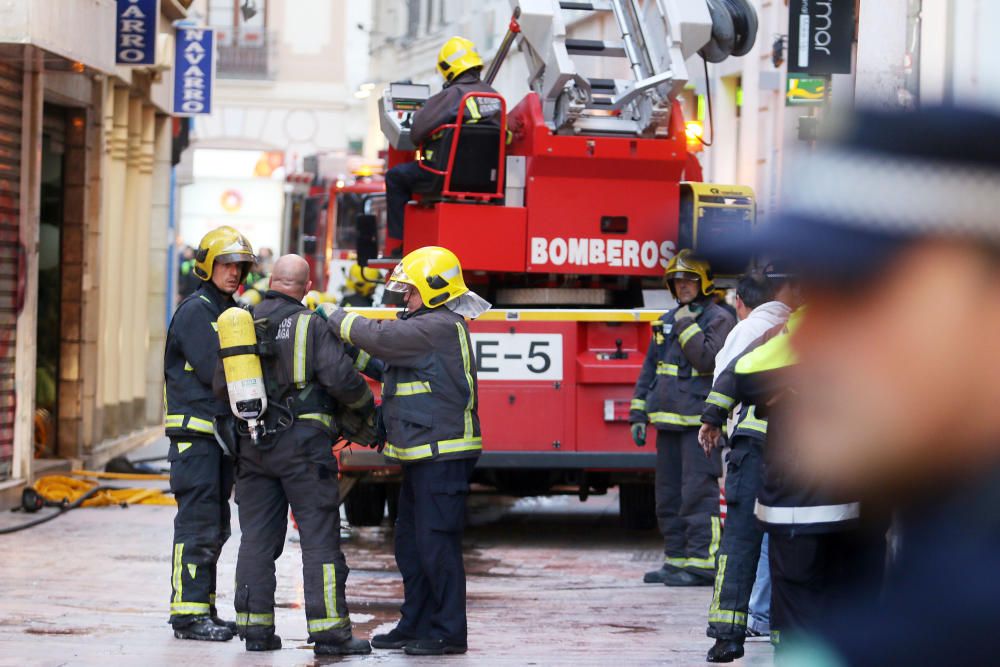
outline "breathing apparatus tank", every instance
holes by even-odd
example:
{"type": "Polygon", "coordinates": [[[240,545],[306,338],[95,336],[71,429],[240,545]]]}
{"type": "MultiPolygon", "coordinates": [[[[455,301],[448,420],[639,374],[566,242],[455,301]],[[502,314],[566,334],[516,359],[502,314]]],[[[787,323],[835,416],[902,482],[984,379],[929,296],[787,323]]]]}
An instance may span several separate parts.
{"type": "Polygon", "coordinates": [[[222,356],[231,410],[236,417],[247,422],[252,441],[256,444],[264,429],[261,419],[268,408],[266,387],[257,346],[257,339],[252,315],[244,308],[232,307],[220,315],[217,322],[220,345],[220,358],[222,356]]]}

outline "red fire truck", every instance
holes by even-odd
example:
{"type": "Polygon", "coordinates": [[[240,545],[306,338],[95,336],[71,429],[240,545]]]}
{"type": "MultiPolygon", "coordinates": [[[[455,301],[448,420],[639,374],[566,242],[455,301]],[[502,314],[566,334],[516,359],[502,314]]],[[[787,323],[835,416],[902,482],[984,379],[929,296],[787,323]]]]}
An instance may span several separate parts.
{"type": "MultiPolygon", "coordinates": [[[[531,92],[504,116],[505,132],[458,124],[443,129],[450,136],[446,162],[424,165],[440,174],[439,188],[406,207],[404,251],[431,244],[450,248],[460,257],[469,286],[496,306],[470,325],[480,383],[480,414],[485,446],[474,480],[501,493],[518,496],[572,493],[582,498],[619,486],[623,522],[634,527],[652,527],[654,520],[652,484],[655,451],[634,446],[627,425],[629,402],[650,336],[650,325],[669,305],[662,281],[665,264],[681,247],[698,247],[753,225],[755,208],[752,192],[746,187],[702,184],[699,160],[691,153],[679,96],[687,80],[685,60],[699,51],[716,60],[751,49],[755,30],[753,10],[739,1],[728,5],[742,27],[723,46],[706,2],[669,3],[671,16],[659,2],[555,2],[516,6],[511,29],[485,79],[490,81],[511,44],[518,39],[531,71],[531,92]],[[565,35],[563,11],[610,11],[621,28],[622,41],[573,40],[565,35]],[[624,58],[631,79],[588,79],[576,71],[573,58],[624,58]]],[[[356,525],[379,524],[399,473],[372,450],[354,447],[341,453],[342,473],[355,481],[346,501],[349,521],[356,525]]],[[[417,158],[408,133],[409,114],[429,96],[429,86],[391,83],[380,101],[382,127],[390,142],[389,166],[417,158]]],[[[377,258],[386,248],[379,216],[359,215],[357,252],[362,262],[389,270],[396,260],[377,258]]],[[[363,309],[366,317],[395,317],[393,309],[363,309]]]]}

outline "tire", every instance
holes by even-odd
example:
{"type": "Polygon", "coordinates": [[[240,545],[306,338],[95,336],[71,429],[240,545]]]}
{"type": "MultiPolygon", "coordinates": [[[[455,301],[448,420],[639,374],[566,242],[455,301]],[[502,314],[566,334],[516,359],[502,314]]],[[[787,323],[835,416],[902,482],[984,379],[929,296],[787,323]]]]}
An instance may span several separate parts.
{"type": "Polygon", "coordinates": [[[649,530],[656,527],[655,504],[654,488],[652,483],[623,483],[619,485],[620,511],[620,518],[622,526],[631,530],[649,530]]]}
{"type": "Polygon", "coordinates": [[[363,482],[358,482],[350,491],[344,501],[347,520],[354,527],[368,527],[381,525],[385,515],[386,495],[385,485],[363,482]]]}

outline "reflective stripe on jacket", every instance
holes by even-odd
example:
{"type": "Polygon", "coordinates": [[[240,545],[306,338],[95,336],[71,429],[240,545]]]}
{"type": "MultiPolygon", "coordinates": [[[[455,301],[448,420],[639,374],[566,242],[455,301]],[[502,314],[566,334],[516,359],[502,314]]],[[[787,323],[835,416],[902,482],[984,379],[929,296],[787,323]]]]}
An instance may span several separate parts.
{"type": "Polygon", "coordinates": [[[369,320],[356,313],[337,310],[329,316],[329,324],[341,338],[385,363],[382,411],[388,437],[384,453],[387,458],[404,464],[435,459],[476,458],[483,448],[478,413],[478,384],[475,360],[467,324],[463,318],[445,307],[433,309],[425,308],[413,313],[404,313],[396,320],[369,320]]]}
{"type": "Polygon", "coordinates": [[[216,326],[217,317],[226,309],[237,304],[234,300],[220,291],[210,282],[203,282],[197,291],[179,305],[169,325],[164,351],[165,403],[165,425],[167,434],[179,436],[196,434],[204,436],[213,434],[213,417],[230,411],[228,405],[213,393],[212,384],[218,360],[219,341],[216,326]]]}
{"type": "Polygon", "coordinates": [[[635,387],[630,414],[630,422],[648,422],[662,430],[677,430],[700,427],[702,407],[711,390],[715,358],[736,322],[730,313],[707,298],[701,298],[696,302],[704,308],[696,320],[686,319],[674,322],[675,308],[653,323],[653,334],[641,372],[635,387]]]}

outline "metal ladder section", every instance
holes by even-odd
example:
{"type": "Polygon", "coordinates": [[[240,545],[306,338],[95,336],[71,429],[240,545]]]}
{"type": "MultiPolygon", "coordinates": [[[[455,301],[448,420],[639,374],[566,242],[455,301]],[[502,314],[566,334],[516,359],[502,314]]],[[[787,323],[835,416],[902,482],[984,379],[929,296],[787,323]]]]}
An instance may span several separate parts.
{"type": "Polygon", "coordinates": [[[671,104],[689,79],[684,61],[708,42],[712,33],[712,20],[706,3],[689,0],[603,0],[577,1],[541,0],[512,0],[521,10],[521,35],[532,73],[531,86],[541,96],[545,115],[557,132],[568,134],[599,134],[642,136],[663,136],[668,132],[671,104]],[[611,12],[622,36],[614,41],[567,38],[563,11],[611,12]],[[597,79],[580,76],[570,56],[626,59],[632,79],[597,79]]]}

